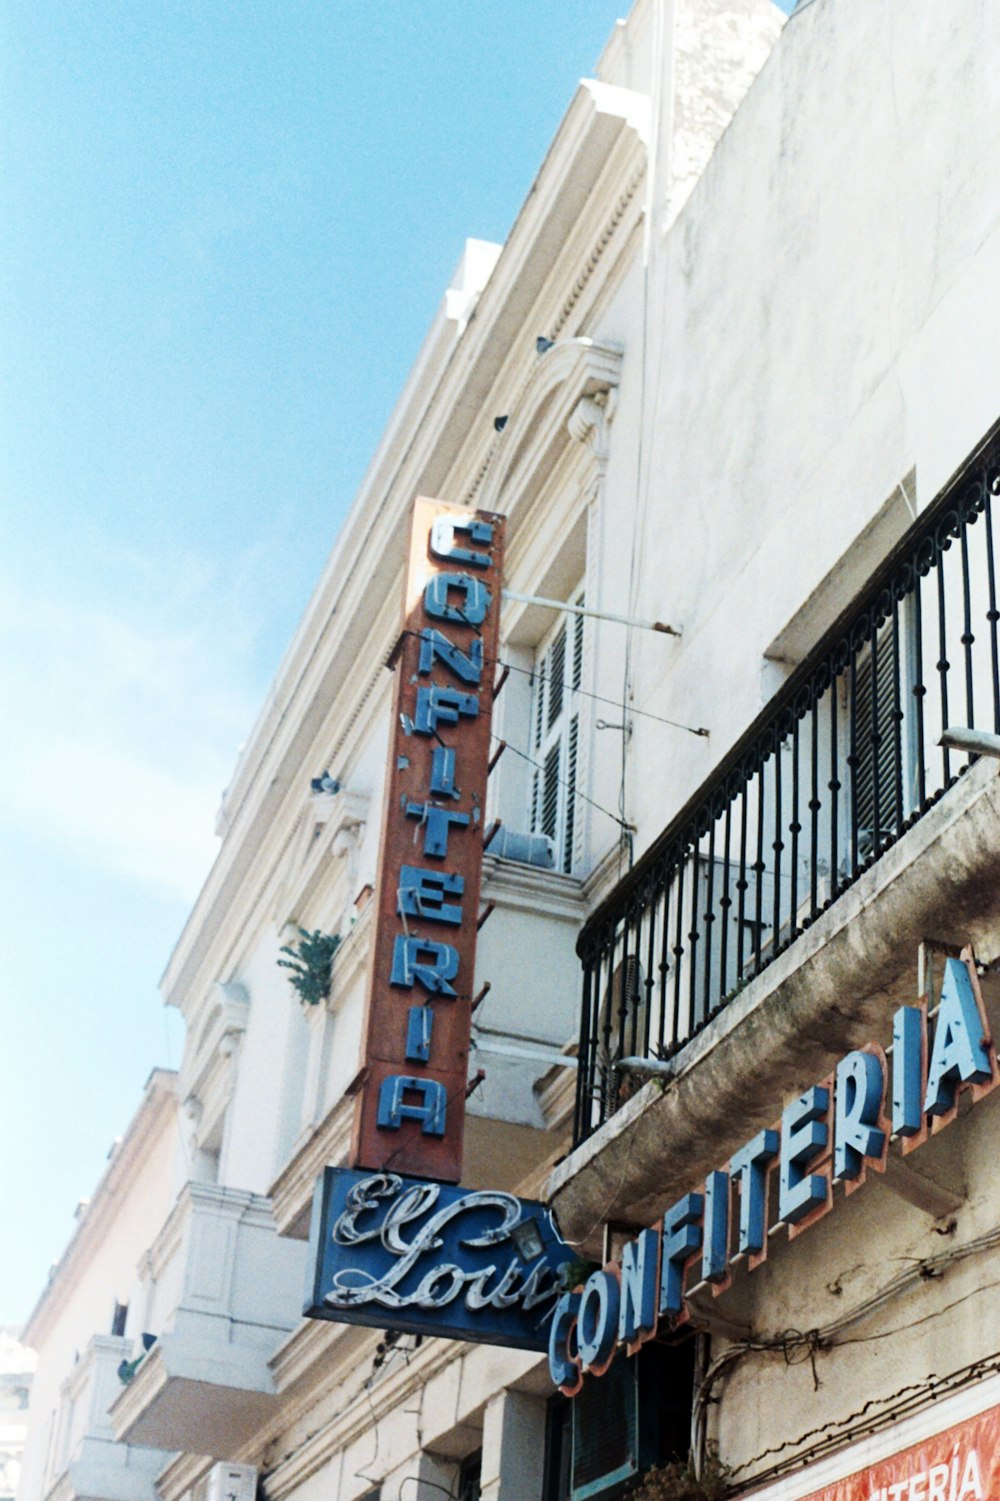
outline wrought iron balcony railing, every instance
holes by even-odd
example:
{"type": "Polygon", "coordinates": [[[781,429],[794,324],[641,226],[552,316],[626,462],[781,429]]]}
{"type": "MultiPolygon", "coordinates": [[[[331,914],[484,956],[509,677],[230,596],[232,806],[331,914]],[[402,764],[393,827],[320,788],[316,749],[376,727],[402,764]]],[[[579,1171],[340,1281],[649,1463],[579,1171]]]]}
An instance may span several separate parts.
{"type": "Polygon", "coordinates": [[[619,1063],[629,1057],[670,1059],[934,804],[968,766],[970,758],[937,746],[942,730],[955,724],[1000,733],[997,582],[993,508],[1000,496],[1000,436],[994,433],[919,519],[711,776],[587,923],[577,945],[584,972],[575,1139],[582,1142],[619,1107],[630,1084],[619,1063]]]}

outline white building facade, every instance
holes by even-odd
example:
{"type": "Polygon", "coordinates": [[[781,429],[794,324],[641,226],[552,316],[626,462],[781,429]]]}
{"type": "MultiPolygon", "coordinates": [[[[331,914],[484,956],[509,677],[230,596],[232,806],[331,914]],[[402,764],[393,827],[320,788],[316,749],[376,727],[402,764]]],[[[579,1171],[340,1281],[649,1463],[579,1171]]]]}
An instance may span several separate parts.
{"type": "Polygon", "coordinates": [[[989,1036],[1000,942],[995,876],[1000,789],[993,760],[937,747],[945,729],[1000,733],[1000,661],[991,504],[999,492],[1000,92],[993,77],[1000,18],[978,2],[807,0],[786,23],[768,0],[639,0],[575,95],[504,248],[470,242],[222,802],[219,857],[169,962],[162,989],[188,1025],[180,1074],[158,1075],[28,1327],[40,1358],[20,1501],[197,1501],[207,1498],[553,1501],[709,1493],[719,1465],[734,1495],[864,1497],[905,1481],[911,1498],[991,1496],[987,1448],[1000,1401],[1000,1342],[990,1310],[999,1239],[992,1162],[996,1068],[989,1036]],[[392,698],[409,515],[418,494],[508,518],[487,828],[500,821],[485,854],[462,1184],[546,1200],[576,1261],[552,1362],[542,1354],[302,1319],[312,1189],[324,1167],[347,1162],[362,1054],[392,698]],[[643,1245],[656,1309],[621,1350],[606,1303],[624,1273],[637,1314],[643,1245]],[[303,1000],[280,962],[313,936],[303,1000]],[[672,1461],[695,1489],[657,1492],[643,1474],[672,1461]],[[908,1056],[919,1072],[920,1101],[893,1105],[908,1056]],[[576,1394],[575,1360],[611,1329],[576,1394]]]}

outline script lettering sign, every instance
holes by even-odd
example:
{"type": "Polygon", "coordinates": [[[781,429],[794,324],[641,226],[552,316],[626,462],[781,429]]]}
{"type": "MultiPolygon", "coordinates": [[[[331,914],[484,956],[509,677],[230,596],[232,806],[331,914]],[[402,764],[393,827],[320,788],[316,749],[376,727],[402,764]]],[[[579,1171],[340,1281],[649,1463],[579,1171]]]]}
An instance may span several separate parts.
{"type": "Polygon", "coordinates": [[[377,905],[360,1088],[350,1158],[352,1167],[387,1170],[454,1183],[460,1180],[492,705],[496,669],[504,517],[419,498],[414,507],[404,606],[404,629],[393,656],[396,684],[377,889],[377,905]]]}
{"type": "Polygon", "coordinates": [[[309,1261],[311,1281],[304,1316],[541,1351],[547,1348],[549,1319],[562,1288],[560,1268],[573,1260],[573,1252],[560,1241],[545,1206],[504,1192],[470,1190],[383,1173],[371,1173],[328,1167],[318,1182],[313,1205],[309,1261]],[[523,1229],[520,1250],[512,1235],[523,1229]]]}

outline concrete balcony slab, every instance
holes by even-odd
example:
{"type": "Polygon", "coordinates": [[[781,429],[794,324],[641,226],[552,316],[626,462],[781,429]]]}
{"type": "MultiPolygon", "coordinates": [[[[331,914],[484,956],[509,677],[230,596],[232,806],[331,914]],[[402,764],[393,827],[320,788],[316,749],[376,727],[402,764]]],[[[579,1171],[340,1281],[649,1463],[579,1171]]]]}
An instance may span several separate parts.
{"type": "Polygon", "coordinates": [[[46,1492],[46,1501],[156,1501],[155,1478],[171,1455],[154,1449],[136,1447],[117,1441],[107,1412],[121,1389],[117,1366],[130,1355],[131,1343],[126,1338],[94,1336],[62,1390],[59,1423],[60,1456],[55,1480],[46,1492]]]}
{"type": "Polygon", "coordinates": [[[214,1185],[188,1184],[149,1254],[150,1330],[158,1339],[110,1410],[111,1421],[119,1441],[229,1460],[273,1411],[278,1399],[268,1361],[299,1320],[305,1265],[305,1246],[278,1237],[267,1198],[214,1185]]]}
{"type": "MultiPolygon", "coordinates": [[[[564,1235],[599,1257],[603,1224],[647,1225],[758,1130],[773,1123],[785,1101],[823,1077],[846,1050],[873,1041],[890,1042],[892,1014],[902,1002],[916,1002],[917,949],[922,940],[972,945],[979,961],[990,964],[1000,956],[1000,776],[994,761],[980,760],[802,934],[677,1054],[671,1079],[646,1083],[620,1110],[558,1166],[548,1180],[548,1193],[564,1235]]],[[[992,985],[983,985],[989,1006],[992,985]]]]}

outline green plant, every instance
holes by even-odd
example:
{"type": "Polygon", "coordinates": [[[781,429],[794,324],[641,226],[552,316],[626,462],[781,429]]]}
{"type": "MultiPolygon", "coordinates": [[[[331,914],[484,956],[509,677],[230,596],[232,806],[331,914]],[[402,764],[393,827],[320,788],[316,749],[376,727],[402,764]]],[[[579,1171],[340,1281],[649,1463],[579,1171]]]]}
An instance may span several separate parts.
{"type": "Polygon", "coordinates": [[[691,1459],[675,1461],[653,1467],[642,1476],[636,1489],[629,1493],[629,1501],[722,1501],[730,1487],[731,1471],[710,1453],[704,1461],[701,1477],[696,1477],[691,1459]]]}
{"type": "Polygon", "coordinates": [[[296,943],[282,946],[279,952],[287,957],[278,959],[278,965],[290,971],[290,983],[304,1005],[320,1005],[329,995],[334,955],[341,942],[340,936],[327,934],[318,929],[311,932],[298,928],[300,938],[296,943]]]}
{"type": "Polygon", "coordinates": [[[598,1263],[584,1258],[580,1258],[573,1261],[564,1263],[559,1267],[563,1290],[569,1292],[587,1281],[591,1273],[600,1269],[598,1263]]]}
{"type": "Polygon", "coordinates": [[[135,1377],[138,1369],[146,1357],[146,1351],[142,1351],[136,1358],[130,1361],[123,1360],[117,1367],[117,1374],[122,1385],[129,1385],[135,1377]]]}

